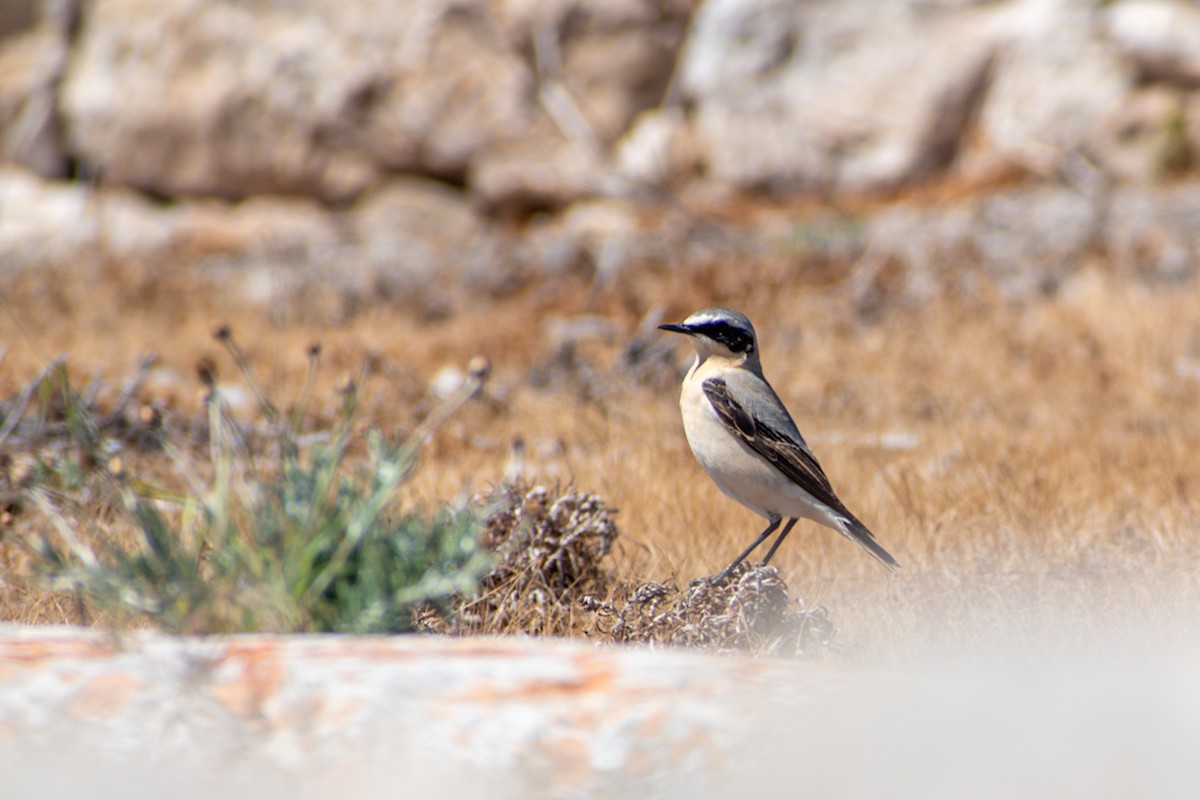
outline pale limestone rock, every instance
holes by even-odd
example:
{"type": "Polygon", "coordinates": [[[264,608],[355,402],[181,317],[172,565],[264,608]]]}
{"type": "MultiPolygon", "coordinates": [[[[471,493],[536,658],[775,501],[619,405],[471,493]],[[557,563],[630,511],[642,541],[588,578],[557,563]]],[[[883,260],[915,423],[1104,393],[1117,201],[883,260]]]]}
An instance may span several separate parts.
{"type": "Polygon", "coordinates": [[[913,4],[871,2],[803,3],[790,0],[708,0],[696,16],[681,64],[680,89],[695,105],[696,129],[708,168],[715,179],[745,186],[851,189],[895,184],[927,174],[953,161],[961,134],[984,90],[989,67],[1002,41],[991,24],[995,12],[987,9],[922,9],[913,4]]]}
{"type": "MultiPolygon", "coordinates": [[[[1146,180],[1180,158],[1157,132],[1177,123],[1155,103],[1137,103],[1139,78],[1195,87],[1200,61],[1200,14],[1194,7],[1162,0],[1132,0],[1109,7],[1095,0],[1013,0],[997,3],[895,3],[862,0],[840,3],[806,3],[795,0],[709,0],[698,12],[681,61],[679,89],[694,108],[692,122],[709,175],[717,181],[747,187],[843,191],[895,186],[946,169],[972,177],[1016,168],[1044,175],[1069,168],[1072,159],[1087,158],[1116,180],[1146,180]]],[[[1180,100],[1189,121],[1191,104],[1180,100]]]]}
{"type": "MultiPolygon", "coordinates": [[[[391,111],[419,126],[461,86],[468,97],[472,92],[452,72],[449,85],[415,87],[410,82],[439,63],[439,46],[461,34],[453,24],[438,37],[433,34],[448,3],[425,4],[418,13],[394,14],[392,3],[366,1],[352,4],[318,0],[288,7],[273,3],[196,0],[150,3],[139,0],[97,0],[89,9],[62,96],[71,144],[83,162],[110,181],[169,195],[202,194],[235,197],[258,193],[300,192],[337,200],[359,194],[376,180],[381,166],[371,156],[401,166],[421,144],[386,124],[391,111]],[[380,153],[373,138],[380,125],[395,138],[388,151],[380,153]],[[406,78],[414,90],[407,106],[402,96],[406,78]]],[[[431,160],[453,159],[460,142],[452,141],[435,148],[431,160]]],[[[486,107],[475,108],[483,127],[491,126],[486,107]]],[[[455,120],[453,106],[444,118],[455,120]]]]}
{"type": "Polygon", "coordinates": [[[453,288],[458,284],[464,262],[486,233],[482,222],[471,209],[462,193],[430,181],[411,178],[396,180],[365,198],[344,218],[349,227],[348,250],[340,265],[343,276],[358,276],[352,279],[365,294],[385,298],[423,313],[436,313],[448,303],[453,288]]]}
{"type": "Polygon", "coordinates": [[[901,293],[907,300],[924,301],[950,288],[969,293],[982,278],[1016,297],[1057,288],[1088,264],[1090,254],[1104,251],[1114,268],[1131,277],[1155,283],[1179,283],[1196,278],[1200,252],[1195,220],[1200,218],[1200,184],[1193,180],[1168,187],[1114,186],[1097,195],[1073,187],[1044,183],[1010,188],[967,200],[927,207],[898,202],[874,214],[869,221],[861,269],[868,275],[888,262],[903,269],[901,293]]]}
{"type": "Polygon", "coordinates": [[[1132,61],[1143,79],[1161,81],[1191,89],[1200,88],[1200,10],[1193,4],[1168,0],[1125,0],[1111,5],[1105,12],[1105,32],[1123,55],[1132,61]]]}
{"type": "Polygon", "coordinates": [[[176,211],[159,209],[133,193],[119,190],[94,191],[83,185],[46,182],[27,172],[10,167],[0,169],[0,268],[7,271],[51,265],[72,264],[79,266],[95,265],[102,258],[130,259],[160,253],[172,240],[180,216],[176,211]]]}
{"type": "Polygon", "coordinates": [[[1018,645],[975,629],[970,643],[946,642],[944,659],[922,642],[902,642],[906,654],[885,671],[844,656],[829,665],[583,644],[552,639],[318,636],[169,637],[142,631],[102,632],[59,626],[8,626],[0,630],[0,766],[6,798],[86,798],[98,800],[289,800],[482,797],[510,800],[564,798],[705,800],[735,797],[923,798],[1191,798],[1200,779],[1200,765],[1194,757],[1200,707],[1195,677],[1200,661],[1186,636],[1131,650],[1126,637],[1106,630],[1084,647],[1067,637],[1018,645]]]}
{"type": "Polygon", "coordinates": [[[637,117],[627,133],[616,145],[614,159],[616,172],[633,184],[648,187],[667,187],[681,182],[696,172],[700,159],[695,140],[683,109],[677,106],[649,110],[637,117]]]}
{"type": "Polygon", "coordinates": [[[62,147],[61,127],[57,105],[59,86],[69,57],[70,31],[77,13],[78,0],[7,0],[0,9],[0,162],[12,162],[46,178],[62,178],[68,173],[68,158],[62,147]]]}
{"type": "Polygon", "coordinates": [[[1133,76],[1116,51],[1102,40],[1096,5],[1088,0],[1056,0],[1052,2],[1025,2],[1010,3],[1001,13],[1010,38],[996,63],[992,83],[980,114],[980,126],[990,158],[1016,165],[1039,174],[1050,174],[1081,152],[1087,159],[1097,160],[1103,169],[1120,174],[1124,163],[1117,121],[1133,85],[1133,76]]]}
{"type": "Polygon", "coordinates": [[[36,786],[38,797],[318,797],[347,792],[360,797],[430,797],[694,797],[713,786],[738,780],[738,766],[759,751],[763,720],[780,721],[839,684],[837,674],[787,660],[757,661],[635,649],[603,649],[564,641],[508,639],[446,639],[430,636],[244,636],[180,638],[133,631],[118,636],[66,627],[0,628],[0,766],[17,798],[36,786]],[[759,704],[765,690],[777,698],[765,708],[759,704]]]}
{"type": "Polygon", "coordinates": [[[304,0],[286,5],[266,0],[168,0],[97,0],[90,4],[62,94],[70,145],[85,167],[111,181],[170,196],[194,194],[239,197],[260,193],[303,193],[338,202],[357,197],[396,171],[474,182],[486,204],[560,204],[595,188],[600,160],[593,151],[618,136],[637,112],[657,101],[668,79],[681,25],[647,0],[611,4],[581,1],[544,8],[484,0],[436,0],[399,7],[387,0],[304,0]]]}

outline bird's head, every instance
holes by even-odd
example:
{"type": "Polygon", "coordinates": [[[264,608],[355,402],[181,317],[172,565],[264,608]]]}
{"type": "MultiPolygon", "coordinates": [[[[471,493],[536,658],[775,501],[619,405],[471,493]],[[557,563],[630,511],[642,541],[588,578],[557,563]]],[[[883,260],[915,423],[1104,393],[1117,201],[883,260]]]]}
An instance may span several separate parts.
{"type": "Polygon", "coordinates": [[[727,308],[708,308],[693,313],[680,323],[658,325],[660,330],[683,334],[691,337],[699,358],[704,360],[710,357],[722,358],[741,364],[758,365],[758,348],[755,331],[749,319],[743,313],[727,308]]]}

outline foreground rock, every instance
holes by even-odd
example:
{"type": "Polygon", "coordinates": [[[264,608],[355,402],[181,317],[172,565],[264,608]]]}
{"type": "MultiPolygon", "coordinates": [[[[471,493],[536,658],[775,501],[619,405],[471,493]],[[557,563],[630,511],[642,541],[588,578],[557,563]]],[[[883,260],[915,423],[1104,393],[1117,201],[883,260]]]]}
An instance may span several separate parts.
{"type": "Polygon", "coordinates": [[[752,756],[763,694],[781,690],[800,705],[834,686],[831,674],[790,663],[708,658],[643,650],[601,650],[566,642],[477,639],[451,640],[429,636],[378,638],[245,636],[207,639],[176,639],[142,633],[113,638],[102,633],[58,628],[0,629],[0,768],[7,772],[17,756],[30,758],[21,787],[71,787],[98,798],[113,796],[118,785],[147,792],[187,789],[196,797],[245,791],[251,786],[340,789],[431,796],[545,797],[694,796],[716,781],[734,780],[742,759],[752,756]],[[70,777],[48,771],[69,759],[70,777]],[[121,769],[123,780],[103,788],[121,769]]]}
{"type": "MultiPolygon", "coordinates": [[[[987,666],[923,668],[919,679],[804,664],[622,648],[604,649],[553,640],[243,636],[184,640],[143,633],[119,636],[68,628],[0,628],[0,766],[6,798],[159,800],[357,797],[622,798],[712,798],[737,796],[906,797],[1192,797],[1200,775],[1194,751],[1200,732],[1195,653],[1157,654],[1140,649],[1125,660],[1046,650],[1009,653],[1011,660],[987,658],[987,666]]],[[[987,633],[965,633],[968,653],[987,633]]]]}

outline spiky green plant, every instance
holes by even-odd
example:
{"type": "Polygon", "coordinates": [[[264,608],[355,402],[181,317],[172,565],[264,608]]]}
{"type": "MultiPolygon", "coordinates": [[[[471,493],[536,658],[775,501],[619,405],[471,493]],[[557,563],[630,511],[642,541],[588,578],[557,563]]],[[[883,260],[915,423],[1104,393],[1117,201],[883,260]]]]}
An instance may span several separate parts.
{"type": "MultiPolygon", "coordinates": [[[[492,562],[478,542],[479,515],[465,508],[446,508],[430,514],[398,510],[395,495],[415,469],[420,442],[482,387],[487,367],[474,368],[459,391],[436,409],[401,446],[390,446],[378,431],[367,432],[367,458],[358,463],[347,455],[354,436],[356,384],[347,385],[336,428],[323,436],[300,437],[298,428],[320,351],[313,349],[308,381],[295,415],[285,423],[259,387],[227,328],[216,334],[234,356],[256,392],[271,432],[253,448],[228,416],[211,374],[205,376],[211,478],[201,482],[171,440],[161,442],[189,477],[191,491],[173,499],[131,478],[118,460],[110,461],[106,480],[112,504],[134,534],[132,545],[113,537],[76,535],[67,507],[73,499],[62,484],[32,488],[33,501],[54,524],[56,535],[42,535],[32,546],[43,575],[56,587],[71,589],[114,615],[142,614],[159,627],[172,632],[293,631],[397,632],[411,629],[414,607],[447,606],[453,597],[473,590],[492,562]],[[271,454],[265,465],[253,450],[271,454]]],[[[71,414],[85,416],[88,410],[77,407],[71,414]]]]}

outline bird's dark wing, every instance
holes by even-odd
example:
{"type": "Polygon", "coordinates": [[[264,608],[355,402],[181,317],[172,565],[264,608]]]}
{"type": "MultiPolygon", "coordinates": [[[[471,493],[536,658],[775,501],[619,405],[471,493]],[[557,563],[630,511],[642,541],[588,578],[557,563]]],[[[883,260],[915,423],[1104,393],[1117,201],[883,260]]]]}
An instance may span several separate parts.
{"type": "MultiPolygon", "coordinates": [[[[723,378],[710,378],[703,382],[702,389],[719,417],[731,431],[784,475],[844,520],[846,526],[845,533],[891,570],[899,565],[894,558],[876,542],[870,530],[850,512],[836,496],[827,477],[801,437],[780,403],[768,413],[756,413],[743,402],[723,378]],[[775,416],[775,424],[764,419],[775,416]]],[[[757,391],[770,393],[771,400],[778,400],[764,380],[757,391]]]]}
{"type": "Polygon", "coordinates": [[[703,390],[721,420],[740,438],[757,453],[765,458],[786,476],[810,494],[819,502],[839,513],[847,511],[834,492],[828,479],[819,464],[803,445],[761,420],[756,420],[755,415],[737,399],[724,378],[709,378],[702,383],[703,390]]]}

